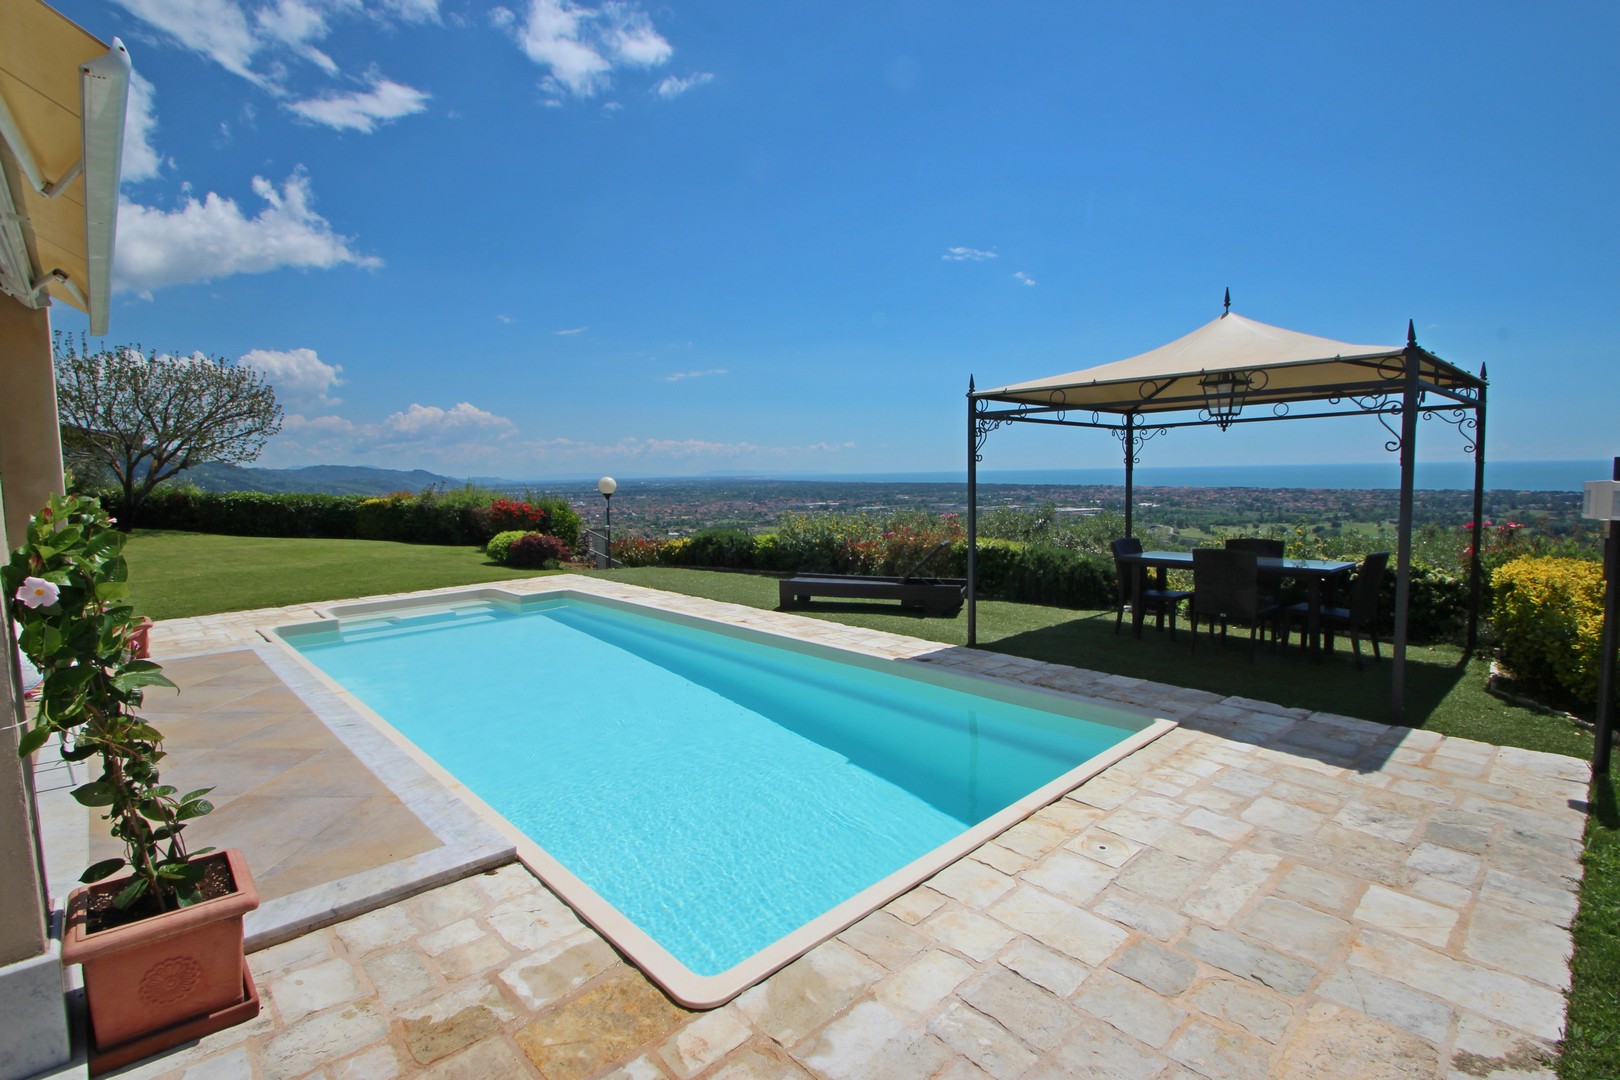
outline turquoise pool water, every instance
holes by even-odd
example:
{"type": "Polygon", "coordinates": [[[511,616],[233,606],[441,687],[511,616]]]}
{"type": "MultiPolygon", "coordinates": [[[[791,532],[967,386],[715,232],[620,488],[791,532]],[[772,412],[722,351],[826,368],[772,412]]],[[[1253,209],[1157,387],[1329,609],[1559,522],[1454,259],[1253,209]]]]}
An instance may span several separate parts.
{"type": "Polygon", "coordinates": [[[584,599],[529,601],[521,612],[476,604],[428,614],[343,620],[340,627],[285,638],[698,975],[718,974],[1139,730],[1051,710],[1060,698],[1006,687],[989,696],[963,692],[950,675],[900,675],[882,661],[841,659],[832,649],[784,645],[584,599]]]}

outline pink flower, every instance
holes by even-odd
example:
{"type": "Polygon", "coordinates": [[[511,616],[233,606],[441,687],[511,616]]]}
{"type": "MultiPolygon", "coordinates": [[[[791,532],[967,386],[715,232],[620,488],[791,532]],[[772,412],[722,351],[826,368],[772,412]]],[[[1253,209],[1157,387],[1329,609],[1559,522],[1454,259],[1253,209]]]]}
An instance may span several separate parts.
{"type": "Polygon", "coordinates": [[[17,591],[15,599],[31,609],[53,606],[57,601],[59,596],[59,587],[53,583],[37,577],[27,577],[17,591]]]}

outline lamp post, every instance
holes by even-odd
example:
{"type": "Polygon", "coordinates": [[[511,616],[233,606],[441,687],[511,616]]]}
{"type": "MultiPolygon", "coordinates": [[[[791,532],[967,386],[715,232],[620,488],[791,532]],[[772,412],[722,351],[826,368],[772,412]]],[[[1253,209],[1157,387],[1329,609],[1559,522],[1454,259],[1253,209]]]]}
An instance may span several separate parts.
{"type": "Polygon", "coordinates": [[[1603,629],[1602,634],[1593,764],[1593,773],[1606,774],[1609,770],[1615,715],[1615,667],[1616,637],[1620,630],[1620,456],[1613,461],[1613,481],[1588,481],[1584,486],[1583,517],[1607,522],[1608,530],[1604,559],[1606,586],[1603,629]]]}
{"type": "Polygon", "coordinates": [[[616,480],[610,476],[604,476],[598,480],[597,488],[605,499],[606,568],[611,569],[613,564],[613,560],[611,552],[611,498],[617,488],[616,480]]]}

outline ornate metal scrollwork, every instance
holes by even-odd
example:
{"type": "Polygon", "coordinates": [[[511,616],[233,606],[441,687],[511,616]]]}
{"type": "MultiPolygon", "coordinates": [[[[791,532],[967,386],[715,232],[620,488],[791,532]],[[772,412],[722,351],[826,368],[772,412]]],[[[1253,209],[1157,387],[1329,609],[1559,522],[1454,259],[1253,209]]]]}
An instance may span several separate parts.
{"type": "Polygon", "coordinates": [[[1145,443],[1168,432],[1168,427],[1134,426],[1129,428],[1121,426],[1108,429],[1121,444],[1122,454],[1127,450],[1126,439],[1130,440],[1129,452],[1131,465],[1140,464],[1140,452],[1145,443]]]}
{"type": "MultiPolygon", "coordinates": [[[[1012,422],[1012,416],[994,417],[988,415],[988,401],[982,399],[974,401],[974,462],[983,462],[982,449],[989,433],[1012,422]]],[[[1017,412],[1023,413],[1027,406],[1021,406],[1017,412]]]]}
{"type": "Polygon", "coordinates": [[[1464,453],[1470,456],[1475,456],[1478,449],[1477,429],[1478,425],[1477,413],[1473,410],[1460,406],[1454,409],[1427,412],[1422,415],[1425,420],[1437,419],[1453,426],[1463,440],[1464,453]]]}
{"type": "Polygon", "coordinates": [[[1352,395],[1348,398],[1356,407],[1376,417],[1381,425],[1390,433],[1391,437],[1384,445],[1387,452],[1398,453],[1402,447],[1402,438],[1400,432],[1387,418],[1398,417],[1403,413],[1403,403],[1385,392],[1376,394],[1362,395],[1352,395]]]}

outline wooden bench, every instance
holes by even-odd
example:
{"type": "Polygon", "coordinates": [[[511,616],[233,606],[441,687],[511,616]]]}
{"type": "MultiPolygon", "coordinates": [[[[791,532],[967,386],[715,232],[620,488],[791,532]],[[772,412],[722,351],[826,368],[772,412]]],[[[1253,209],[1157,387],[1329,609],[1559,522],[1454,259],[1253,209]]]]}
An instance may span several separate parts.
{"type": "Polygon", "coordinates": [[[801,605],[814,597],[866,600],[899,600],[902,608],[924,611],[928,615],[955,616],[965,601],[966,579],[932,579],[828,574],[799,576],[779,582],[779,606],[785,609],[801,605]]]}

